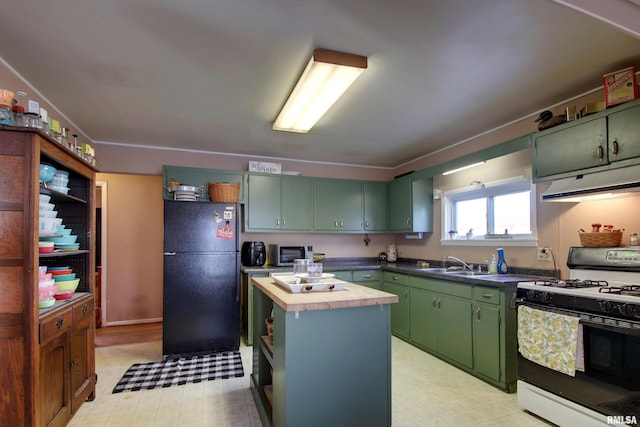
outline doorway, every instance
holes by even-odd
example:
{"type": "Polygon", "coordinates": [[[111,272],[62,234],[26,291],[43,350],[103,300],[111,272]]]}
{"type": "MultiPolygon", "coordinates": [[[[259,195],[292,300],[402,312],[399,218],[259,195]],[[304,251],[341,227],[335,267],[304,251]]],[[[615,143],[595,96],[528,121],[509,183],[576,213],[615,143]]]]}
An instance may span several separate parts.
{"type": "Polygon", "coordinates": [[[95,262],[96,268],[95,276],[96,318],[96,328],[107,325],[107,291],[108,293],[107,267],[107,181],[97,181],[95,190],[96,204],[96,258],[95,262]]]}

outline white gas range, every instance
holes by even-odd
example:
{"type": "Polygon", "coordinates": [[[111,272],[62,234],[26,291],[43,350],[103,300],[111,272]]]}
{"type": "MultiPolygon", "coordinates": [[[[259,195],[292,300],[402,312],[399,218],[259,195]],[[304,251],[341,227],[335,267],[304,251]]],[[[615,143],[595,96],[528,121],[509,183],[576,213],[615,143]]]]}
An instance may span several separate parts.
{"type": "MultiPolygon", "coordinates": [[[[560,426],[577,426],[640,425],[640,248],[580,248],[570,248],[567,265],[570,269],[570,278],[566,280],[554,280],[519,283],[517,289],[519,320],[518,383],[518,402],[520,406],[560,426]],[[544,341],[547,336],[568,336],[567,344],[574,345],[575,353],[568,352],[575,359],[575,369],[560,369],[551,364],[546,365],[529,354],[525,332],[531,335],[529,313],[551,319],[555,325],[572,324],[572,328],[556,331],[557,326],[534,332],[544,341]]],[[[565,352],[557,357],[551,353],[550,358],[556,362],[559,357],[567,357],[565,352]]],[[[543,352],[553,352],[552,345],[546,347],[543,342],[543,352]]]]}

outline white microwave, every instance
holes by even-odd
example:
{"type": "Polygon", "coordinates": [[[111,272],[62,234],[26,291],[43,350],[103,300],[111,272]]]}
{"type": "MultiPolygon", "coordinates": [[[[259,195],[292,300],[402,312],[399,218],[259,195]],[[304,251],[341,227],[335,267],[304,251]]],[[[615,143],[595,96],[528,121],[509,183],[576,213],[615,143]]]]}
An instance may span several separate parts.
{"type": "Polygon", "coordinates": [[[305,259],[310,250],[312,252],[312,246],[305,245],[273,244],[268,244],[268,254],[269,264],[273,266],[293,266],[294,260],[297,259],[305,259]]]}

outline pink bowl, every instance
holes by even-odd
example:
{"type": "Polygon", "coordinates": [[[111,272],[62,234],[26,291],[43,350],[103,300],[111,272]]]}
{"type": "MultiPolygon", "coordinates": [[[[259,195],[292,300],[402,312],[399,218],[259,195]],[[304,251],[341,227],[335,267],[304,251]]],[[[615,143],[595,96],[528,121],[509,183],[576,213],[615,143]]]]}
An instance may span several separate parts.
{"type": "Polygon", "coordinates": [[[52,285],[54,286],[40,287],[39,290],[39,297],[41,298],[54,296],[57,290],[57,285],[52,285]]]}
{"type": "Polygon", "coordinates": [[[39,282],[43,282],[52,280],[52,273],[47,273],[45,274],[40,274],[39,277],[39,282]]]}
{"type": "Polygon", "coordinates": [[[56,283],[54,279],[50,279],[50,280],[43,281],[39,281],[39,286],[40,288],[45,287],[56,285],[56,283]]]}

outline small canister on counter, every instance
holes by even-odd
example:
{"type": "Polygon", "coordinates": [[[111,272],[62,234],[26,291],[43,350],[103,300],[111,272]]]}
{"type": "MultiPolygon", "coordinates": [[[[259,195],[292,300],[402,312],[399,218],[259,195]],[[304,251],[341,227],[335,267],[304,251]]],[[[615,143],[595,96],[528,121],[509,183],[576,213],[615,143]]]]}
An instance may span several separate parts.
{"type": "Polygon", "coordinates": [[[640,241],[637,233],[630,233],[630,246],[638,246],[640,245],[640,241]]]}

